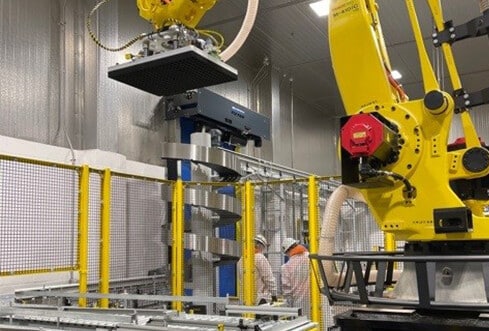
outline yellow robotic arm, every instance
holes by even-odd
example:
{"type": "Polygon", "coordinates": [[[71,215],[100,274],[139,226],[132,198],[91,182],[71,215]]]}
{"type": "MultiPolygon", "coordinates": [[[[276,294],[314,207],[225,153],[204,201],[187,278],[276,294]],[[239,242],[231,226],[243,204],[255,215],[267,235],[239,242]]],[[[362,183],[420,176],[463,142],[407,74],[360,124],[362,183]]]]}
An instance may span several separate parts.
{"type": "MultiPolygon", "coordinates": [[[[360,189],[381,230],[395,234],[396,239],[417,242],[463,240],[489,240],[489,218],[483,212],[489,208],[489,200],[485,180],[489,172],[489,152],[480,142],[467,110],[455,102],[456,94],[450,94],[440,90],[426,51],[417,19],[413,0],[406,1],[420,60],[425,90],[425,98],[409,101],[402,88],[390,75],[391,68],[378,16],[378,8],[375,0],[333,0],[330,7],[329,28],[329,42],[334,71],[347,115],[341,121],[341,156],[343,183],[360,189]],[[448,143],[450,127],[455,114],[461,116],[464,132],[463,142],[454,146],[448,143]]],[[[454,88],[461,88],[449,43],[443,43],[442,47],[454,88]]],[[[427,0],[440,33],[444,27],[439,0],[427,0]]]]}
{"type": "Polygon", "coordinates": [[[217,0],[137,0],[137,4],[140,16],[149,21],[153,26],[156,32],[165,26],[177,22],[185,25],[190,28],[195,28],[207,11],[213,7],[217,0]]]}

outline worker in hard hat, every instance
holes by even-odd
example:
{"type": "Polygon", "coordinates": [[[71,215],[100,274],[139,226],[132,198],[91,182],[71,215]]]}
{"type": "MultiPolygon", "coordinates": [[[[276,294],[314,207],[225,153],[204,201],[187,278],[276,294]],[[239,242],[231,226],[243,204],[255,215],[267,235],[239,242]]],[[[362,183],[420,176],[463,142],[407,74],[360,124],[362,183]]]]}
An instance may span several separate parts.
{"type": "Polygon", "coordinates": [[[289,259],[281,268],[281,274],[282,290],[284,298],[288,306],[302,308],[302,314],[306,316],[310,314],[310,289],[309,266],[309,253],[307,249],[296,240],[293,238],[285,238],[281,245],[282,251],[289,259]]]}
{"type": "MultiPolygon", "coordinates": [[[[259,234],[254,237],[255,251],[254,259],[255,271],[254,275],[256,296],[256,304],[260,304],[277,301],[277,283],[270,264],[264,253],[269,245],[267,240],[263,235],[259,234]]],[[[240,258],[237,266],[241,285],[242,284],[243,274],[243,258],[240,258]]]]}

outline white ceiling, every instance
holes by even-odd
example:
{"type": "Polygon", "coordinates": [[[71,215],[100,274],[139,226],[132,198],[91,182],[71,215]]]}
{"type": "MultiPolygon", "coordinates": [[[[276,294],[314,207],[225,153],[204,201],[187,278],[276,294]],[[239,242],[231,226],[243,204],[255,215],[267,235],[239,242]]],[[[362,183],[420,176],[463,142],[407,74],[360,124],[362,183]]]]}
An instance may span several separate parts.
{"type": "MultiPolygon", "coordinates": [[[[319,18],[312,11],[308,5],[314,0],[261,0],[257,19],[251,34],[237,56],[253,70],[259,71],[265,57],[269,58],[273,66],[294,80],[294,90],[295,96],[302,99],[312,107],[334,116],[342,114],[342,108],[332,69],[328,46],[327,17],[319,18]]],[[[378,0],[381,22],[392,65],[403,74],[401,82],[411,99],[420,98],[422,94],[421,76],[418,62],[418,58],[404,1],[400,0],[378,0]]],[[[454,44],[454,54],[464,87],[469,91],[475,91],[489,86],[489,37],[481,37],[476,39],[466,40],[454,44]]],[[[247,0],[221,0],[205,16],[200,26],[221,32],[229,43],[234,38],[240,27],[246,11],[247,0]]],[[[480,15],[478,0],[441,0],[446,20],[453,20],[456,26],[480,15]]],[[[415,0],[418,17],[427,45],[431,44],[432,22],[425,0],[415,0]]],[[[433,47],[428,46],[428,53],[433,54],[433,47]]],[[[446,87],[451,89],[447,78],[446,87]]]]}

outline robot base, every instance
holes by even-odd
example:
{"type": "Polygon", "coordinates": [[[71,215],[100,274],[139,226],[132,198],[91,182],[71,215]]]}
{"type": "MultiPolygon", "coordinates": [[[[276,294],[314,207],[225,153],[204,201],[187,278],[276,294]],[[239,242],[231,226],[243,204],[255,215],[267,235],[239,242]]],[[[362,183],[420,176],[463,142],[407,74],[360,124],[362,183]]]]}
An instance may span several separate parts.
{"type": "Polygon", "coordinates": [[[468,312],[440,311],[433,311],[425,312],[421,310],[405,309],[378,309],[358,308],[336,316],[334,321],[341,331],[356,331],[360,330],[365,331],[410,331],[414,330],[421,331],[445,331],[449,330],[458,331],[468,331],[489,330],[489,317],[483,314],[468,312]]]}

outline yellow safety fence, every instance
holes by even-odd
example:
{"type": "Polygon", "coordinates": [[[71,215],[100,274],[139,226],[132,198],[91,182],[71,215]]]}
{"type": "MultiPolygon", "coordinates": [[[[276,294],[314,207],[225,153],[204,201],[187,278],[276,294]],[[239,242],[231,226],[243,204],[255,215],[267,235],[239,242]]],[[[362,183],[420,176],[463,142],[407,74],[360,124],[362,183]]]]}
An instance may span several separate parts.
{"type": "MultiPolygon", "coordinates": [[[[308,247],[310,254],[318,253],[322,213],[329,195],[338,184],[334,179],[312,176],[308,178],[279,180],[252,180],[236,183],[204,183],[163,180],[115,172],[110,169],[94,169],[87,165],[75,166],[8,156],[0,156],[0,238],[2,245],[0,252],[0,276],[10,276],[61,271],[78,273],[77,278],[80,295],[95,290],[90,284],[97,283],[96,292],[109,295],[113,279],[147,276],[149,269],[157,269],[162,260],[170,261],[168,286],[175,297],[184,297],[186,284],[185,233],[189,232],[185,222],[186,207],[192,203],[186,200],[186,190],[209,185],[214,190],[220,186],[232,186],[241,206],[241,220],[236,223],[236,240],[240,246],[244,269],[242,284],[238,285],[237,294],[243,304],[254,305],[256,296],[254,259],[255,255],[254,238],[258,233],[264,235],[269,242],[267,254],[277,283],[279,302],[281,298],[281,268],[286,259],[280,248],[281,241],[291,236],[308,247]],[[171,192],[171,199],[163,200],[162,191],[171,192]]],[[[359,238],[371,238],[365,242],[366,249],[383,246],[388,250],[396,249],[395,238],[373,235],[375,226],[367,212],[359,213],[355,205],[350,211],[345,209],[343,217],[353,219],[339,229],[337,247],[339,251],[359,248],[347,245],[360,243],[359,238]]],[[[317,266],[310,263],[310,304],[306,313],[311,319],[324,327],[328,325],[333,312],[321,294],[317,266]]],[[[91,306],[106,308],[113,304],[106,297],[89,303],[85,297],[80,297],[77,304],[82,307],[91,306]]],[[[185,310],[181,299],[174,301],[172,307],[178,311],[185,310]]]]}

